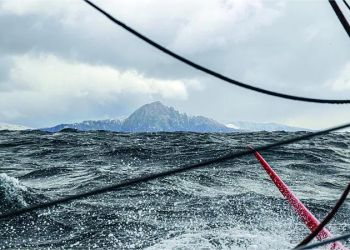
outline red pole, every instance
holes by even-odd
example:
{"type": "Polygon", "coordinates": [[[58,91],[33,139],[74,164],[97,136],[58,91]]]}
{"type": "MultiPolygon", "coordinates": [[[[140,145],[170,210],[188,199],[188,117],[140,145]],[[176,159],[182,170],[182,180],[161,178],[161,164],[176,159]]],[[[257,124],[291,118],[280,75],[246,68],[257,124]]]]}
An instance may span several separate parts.
{"type": "MultiPolygon", "coordinates": [[[[305,206],[293,193],[291,190],[283,181],[265,160],[257,151],[253,151],[255,156],[263,167],[271,179],[299,216],[301,219],[310,230],[311,231],[315,230],[320,223],[317,219],[305,206]]],[[[317,240],[322,240],[328,238],[332,236],[328,229],[323,228],[317,236],[317,240]]],[[[349,250],[343,246],[340,242],[335,242],[329,245],[328,249],[335,250],[349,250]]]]}

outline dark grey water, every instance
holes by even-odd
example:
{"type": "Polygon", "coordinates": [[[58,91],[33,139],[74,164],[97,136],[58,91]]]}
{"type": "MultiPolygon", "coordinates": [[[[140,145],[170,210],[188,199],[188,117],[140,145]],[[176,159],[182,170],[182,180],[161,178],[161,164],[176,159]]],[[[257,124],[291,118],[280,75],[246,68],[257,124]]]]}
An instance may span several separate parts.
{"type": "MultiPolygon", "coordinates": [[[[0,220],[0,249],[211,249],[290,249],[309,233],[294,213],[253,156],[246,156],[202,169],[105,194],[25,215],[7,222],[0,220]]],[[[0,135],[0,205],[1,213],[25,206],[95,188],[149,173],[160,171],[245,148],[248,143],[254,146],[301,134],[280,132],[268,133],[220,134],[170,133],[138,134],[126,134],[102,132],[64,132],[53,134],[41,132],[16,132],[2,131],[0,135]]],[[[339,133],[316,138],[311,141],[298,143],[262,153],[265,158],[299,197],[319,219],[323,218],[339,197],[350,178],[350,133],[339,133]]],[[[350,205],[347,201],[328,228],[335,234],[350,232],[350,205]]]]}

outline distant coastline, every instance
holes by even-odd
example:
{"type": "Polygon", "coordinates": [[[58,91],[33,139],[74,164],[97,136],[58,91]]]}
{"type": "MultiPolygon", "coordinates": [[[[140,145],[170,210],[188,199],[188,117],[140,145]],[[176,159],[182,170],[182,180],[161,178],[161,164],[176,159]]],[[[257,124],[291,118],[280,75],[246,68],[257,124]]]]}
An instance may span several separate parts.
{"type": "MultiPolygon", "coordinates": [[[[69,129],[83,131],[98,131],[129,132],[169,132],[182,131],[186,132],[213,133],[251,132],[264,131],[272,132],[273,131],[284,131],[288,132],[305,131],[312,131],[308,129],[275,123],[261,123],[242,121],[234,121],[228,124],[221,123],[213,119],[202,116],[194,116],[179,112],[172,107],[169,107],[157,101],[142,106],[133,112],[131,115],[124,119],[92,120],[75,123],[59,124],[52,127],[42,128],[37,128],[40,130],[50,132],[57,132],[69,129]]],[[[15,125],[0,123],[0,130],[25,130],[36,129],[19,125],[15,125]]]]}

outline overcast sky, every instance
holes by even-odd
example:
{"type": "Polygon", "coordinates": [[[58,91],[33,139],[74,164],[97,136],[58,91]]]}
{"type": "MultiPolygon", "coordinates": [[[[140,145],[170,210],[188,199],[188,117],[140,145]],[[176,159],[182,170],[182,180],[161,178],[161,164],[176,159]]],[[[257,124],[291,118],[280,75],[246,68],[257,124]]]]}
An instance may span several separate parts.
{"type": "MultiPolygon", "coordinates": [[[[158,100],[183,112],[196,115],[204,115],[225,123],[238,120],[261,122],[276,122],[310,128],[321,128],[350,121],[350,105],[325,105],[296,102],[266,96],[233,86],[190,68],[152,48],[115,25],[82,1],[62,0],[0,0],[0,122],[13,123],[36,127],[44,127],[60,123],[94,119],[125,117],[142,104],[158,100]]],[[[116,17],[175,52],[228,76],[255,86],[282,92],[308,97],[350,99],[350,40],[327,1],[323,0],[275,1],[249,0],[117,0],[95,0],[94,2],[116,17]]],[[[338,0],[339,4],[350,21],[350,11],[338,0]]]]}

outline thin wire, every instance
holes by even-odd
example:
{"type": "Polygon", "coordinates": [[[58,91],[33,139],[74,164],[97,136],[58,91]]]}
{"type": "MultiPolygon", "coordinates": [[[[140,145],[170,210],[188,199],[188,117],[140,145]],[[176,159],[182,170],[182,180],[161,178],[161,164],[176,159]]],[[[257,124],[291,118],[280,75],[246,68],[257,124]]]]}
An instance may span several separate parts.
{"type": "Polygon", "coordinates": [[[329,2],[337,16],[343,27],[347,33],[350,38],[350,26],[346,19],[341,10],[337,4],[335,0],[329,0],[329,2]]]}
{"type": "Polygon", "coordinates": [[[349,10],[350,10],[350,6],[347,2],[346,0],[343,0],[344,4],[346,5],[349,10]]]}
{"type": "MultiPolygon", "coordinates": [[[[246,151],[241,151],[224,155],[220,157],[204,161],[201,161],[195,164],[185,165],[178,168],[135,178],[118,183],[109,185],[89,191],[80,193],[66,197],[46,202],[39,204],[26,207],[13,211],[6,213],[0,215],[0,219],[9,219],[29,212],[54,206],[60,204],[66,203],[83,198],[89,197],[95,195],[109,192],[126,187],[138,184],[147,182],[153,180],[185,172],[191,170],[200,168],[208,165],[225,161],[254,153],[254,150],[244,150],[246,151]]],[[[346,124],[327,129],[315,132],[310,133],[300,136],[299,136],[254,148],[259,151],[264,151],[276,147],[289,144],[300,141],[304,140],[308,140],[316,136],[318,136],[350,127],[350,123],[346,124]]]]}
{"type": "Polygon", "coordinates": [[[350,233],[344,235],[332,238],[319,242],[305,246],[300,247],[295,249],[296,250],[303,250],[310,249],[326,245],[337,241],[344,240],[350,238],[350,233]]]}
{"type": "Polygon", "coordinates": [[[347,187],[345,189],[340,198],[337,202],[335,206],[333,208],[325,218],[312,233],[308,235],[305,239],[298,244],[295,249],[299,249],[297,248],[308,244],[311,240],[315,238],[318,234],[329,222],[335,215],[338,211],[339,209],[346,199],[349,193],[350,189],[350,182],[347,187]]]}
{"type": "Polygon", "coordinates": [[[247,89],[271,96],[292,100],[297,101],[309,102],[313,103],[332,104],[349,104],[350,100],[346,99],[347,100],[327,99],[323,99],[304,97],[275,92],[246,84],[223,75],[205,67],[200,65],[173,52],[161,45],[147,37],[138,32],[112,16],[97,6],[89,0],[83,0],[88,4],[97,10],[113,22],[142,40],[152,46],[172,57],[198,70],[208,74],[231,84],[247,89]]]}

